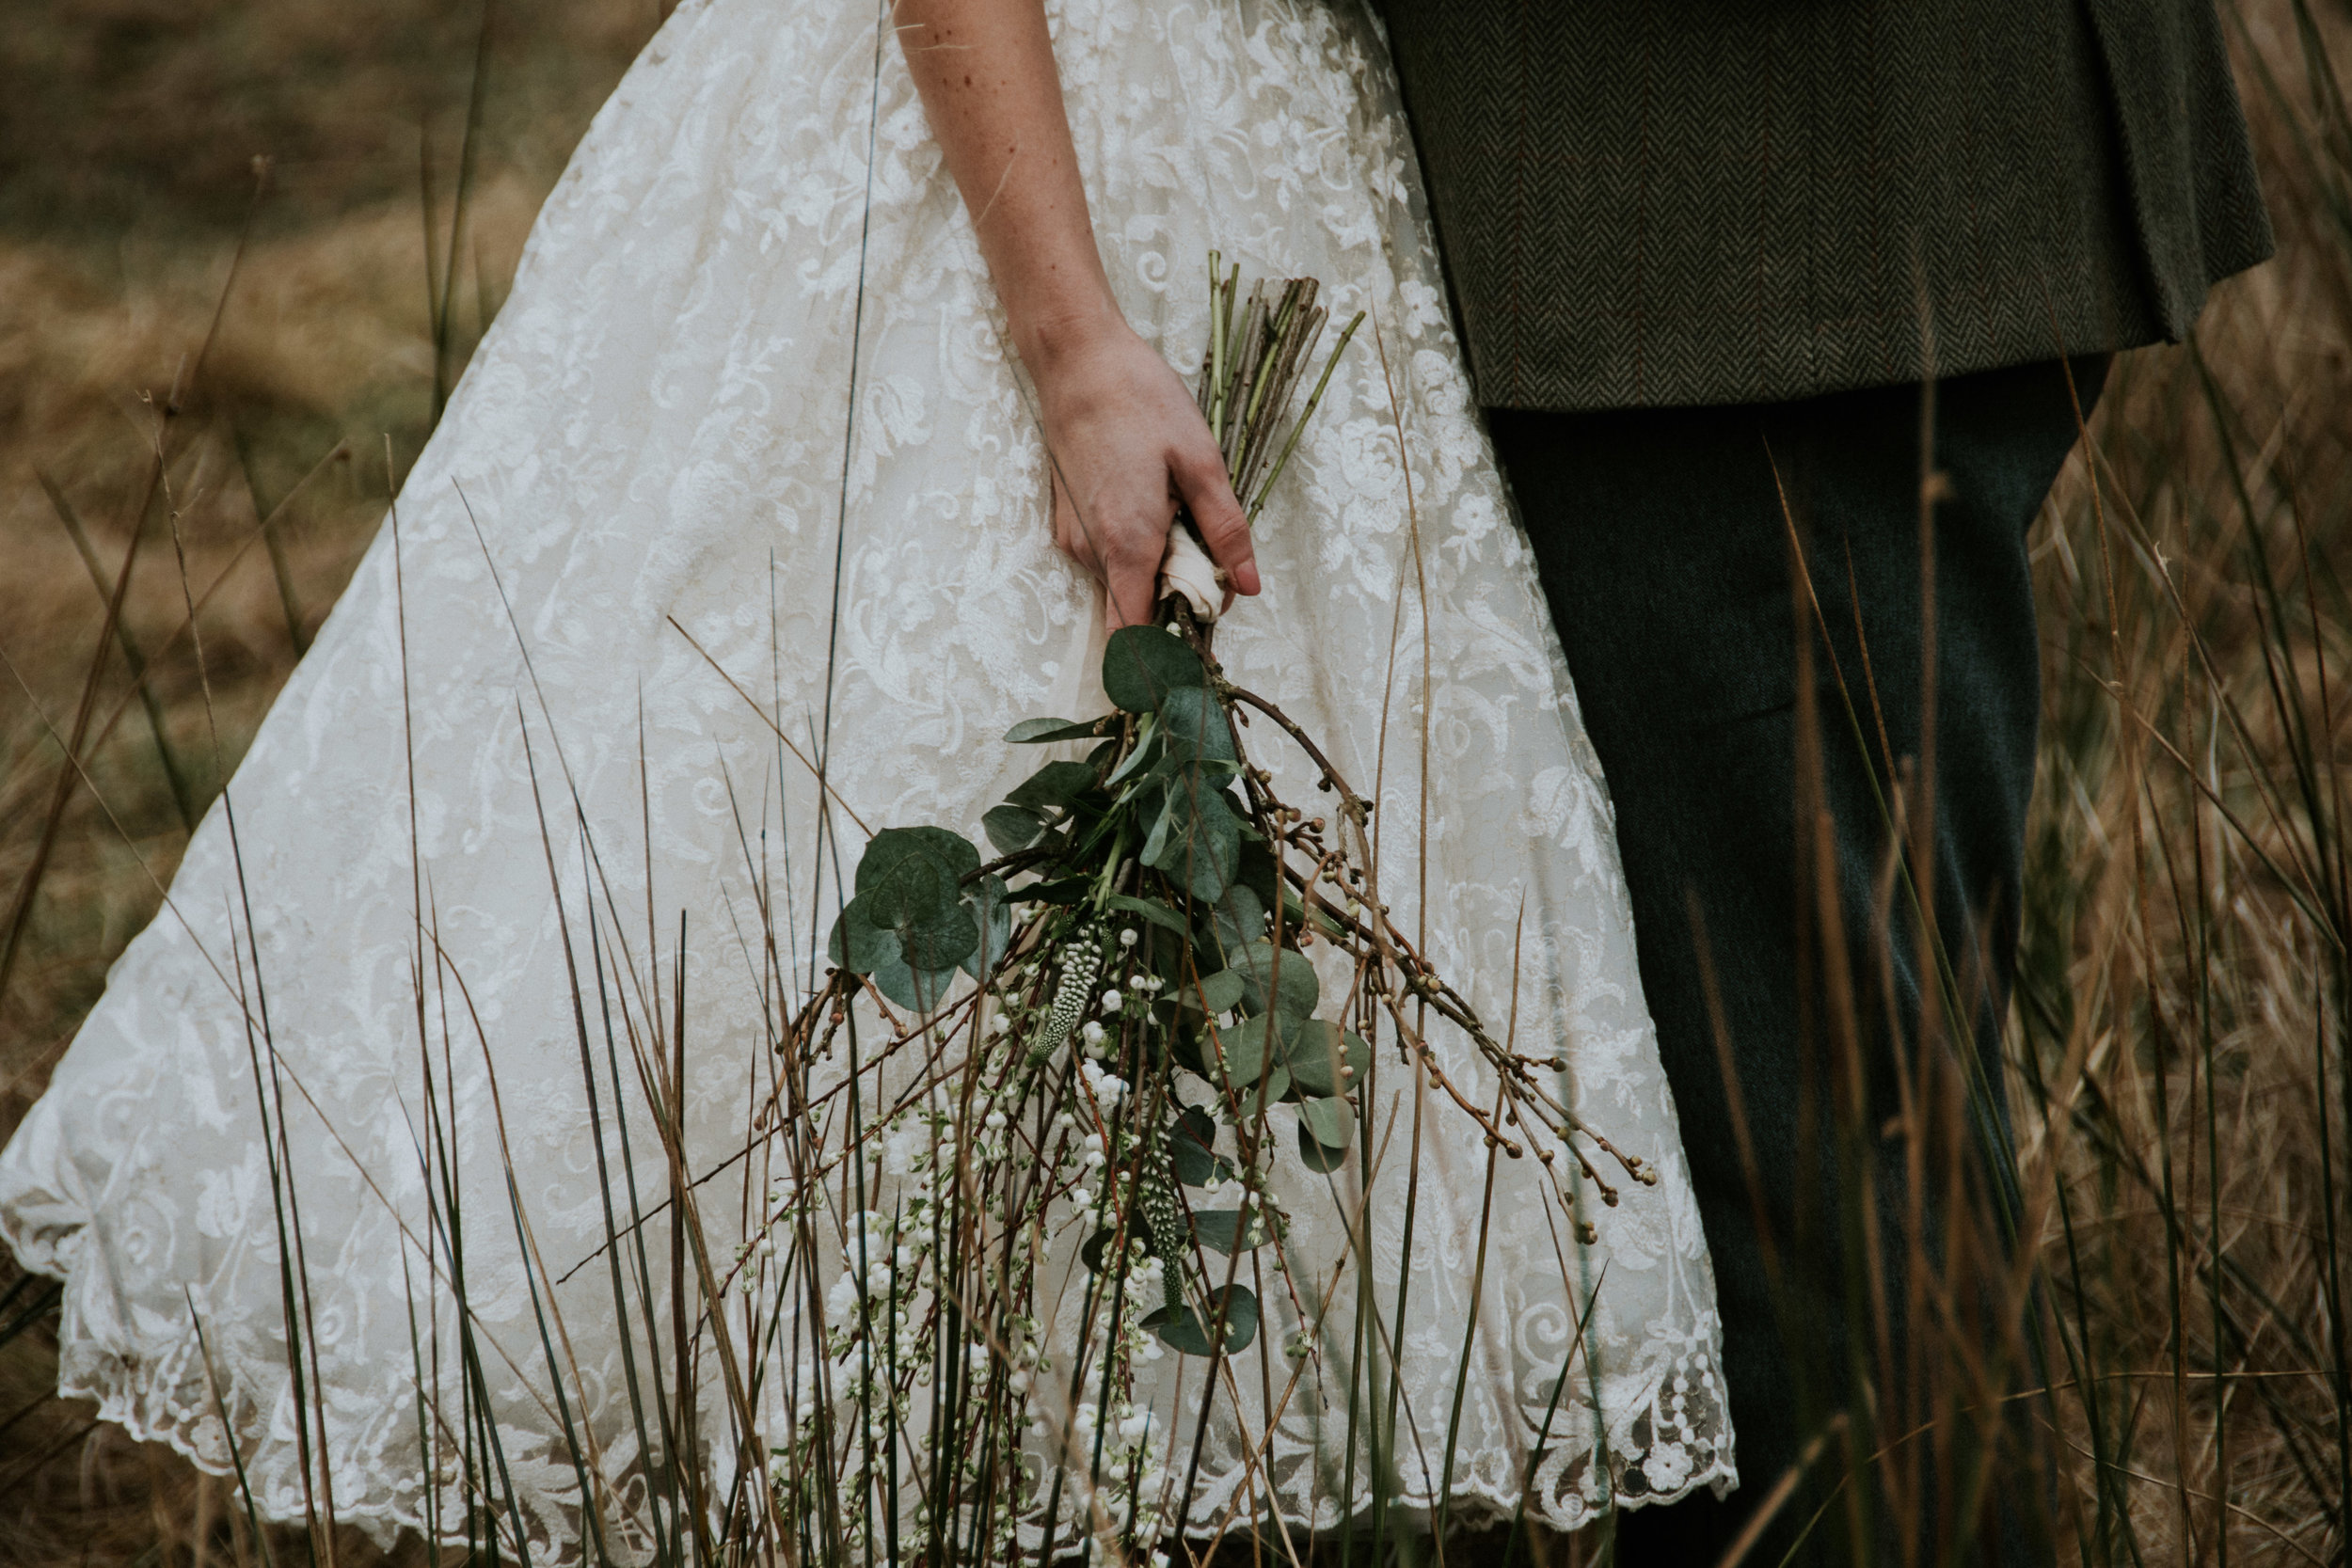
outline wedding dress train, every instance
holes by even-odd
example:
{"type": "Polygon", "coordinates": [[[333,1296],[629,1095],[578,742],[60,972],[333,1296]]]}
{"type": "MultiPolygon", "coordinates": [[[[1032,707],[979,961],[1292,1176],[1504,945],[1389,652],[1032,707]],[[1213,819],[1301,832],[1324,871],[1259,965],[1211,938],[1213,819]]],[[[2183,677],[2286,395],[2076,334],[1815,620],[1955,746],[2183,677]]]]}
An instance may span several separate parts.
{"type": "MultiPolygon", "coordinates": [[[[455,1400],[419,1345],[454,1333],[431,1149],[453,1149],[469,1317],[516,1507],[551,1539],[579,1495],[554,1398],[626,1467],[627,1397],[602,1247],[621,1117],[645,1117],[636,1078],[605,1061],[595,994],[609,974],[641,1014],[685,1022],[687,1137],[717,1253],[761,1197],[739,1152],[783,991],[813,983],[854,830],[820,852],[811,755],[865,825],[944,824],[967,833],[1036,759],[999,738],[1019,719],[1101,711],[1096,592],[1050,545],[1045,456],[969,224],[894,42],[873,7],[687,0],[625,78],[544,207],[507,302],[366,558],[40,1101],[0,1160],[0,1227],[26,1266],[65,1280],[61,1385],[135,1432],[246,1475],[266,1512],[298,1518],[315,1482],[345,1518],[420,1525],[453,1481],[419,1465],[419,1387],[455,1400]],[[288,1279],[299,1277],[306,1391],[288,1370],[288,1279]],[[563,1310],[565,1343],[542,1344],[546,1307],[563,1310]]],[[[1413,1287],[1391,1340],[1405,1407],[1389,1460],[1395,1497],[1425,1507],[1449,1475],[1458,1516],[1516,1509],[1560,1527],[1733,1478],[1710,1274],[1640,986],[1605,789],[1462,371],[1386,56],[1371,22],[1318,0],[1062,0],[1048,6],[1075,139],[1111,282],[1131,322],[1188,374],[1199,365],[1213,247],[1254,276],[1318,277],[1336,314],[1371,313],[1256,529],[1266,590],[1219,626],[1217,651],[1234,678],[1281,703],[1378,801],[1385,898],[1487,1016],[1561,1053],[1573,1106],[1661,1174],[1608,1208],[1533,1160],[1490,1162],[1477,1128],[1439,1100],[1416,1122],[1406,1071],[1374,1117],[1397,1130],[1369,1205],[1375,1294],[1413,1287]],[[1403,1196],[1410,1146],[1422,1162],[1408,1250],[1403,1196]]],[[[1338,1418],[1295,1399],[1281,1411],[1257,1481],[1287,1518],[1327,1524],[1358,1506],[1309,1462],[1338,1418]]],[[[1292,1197],[1292,1248],[1337,1258],[1343,1227],[1304,1185],[1292,1197]]],[[[1247,1468],[1226,1449],[1204,1456],[1197,1519],[1232,1503],[1247,1468]]],[[[1436,1036],[1448,1072],[1471,1098],[1494,1085],[1467,1041],[1436,1036]]],[[[1291,800],[1312,798],[1313,773],[1267,739],[1259,745],[1291,800]]],[[[1140,1402],[1193,1399],[1166,1377],[1140,1402]]]]}

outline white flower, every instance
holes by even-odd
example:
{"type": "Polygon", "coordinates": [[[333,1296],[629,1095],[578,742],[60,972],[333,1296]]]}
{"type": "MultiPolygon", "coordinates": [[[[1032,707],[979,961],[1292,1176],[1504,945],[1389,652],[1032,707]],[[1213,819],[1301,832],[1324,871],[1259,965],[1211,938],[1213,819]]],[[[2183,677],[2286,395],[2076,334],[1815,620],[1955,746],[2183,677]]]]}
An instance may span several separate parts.
{"type": "Polygon", "coordinates": [[[1105,1012],[1115,1012],[1120,1009],[1123,1005],[1122,993],[1116,988],[1104,990],[1101,998],[1101,1006],[1105,1012]]]}
{"type": "Polygon", "coordinates": [[[1121,947],[1133,947],[1137,942],[1137,935],[1135,929],[1130,927],[1120,929],[1119,936],[1119,941],[1121,947]]]}

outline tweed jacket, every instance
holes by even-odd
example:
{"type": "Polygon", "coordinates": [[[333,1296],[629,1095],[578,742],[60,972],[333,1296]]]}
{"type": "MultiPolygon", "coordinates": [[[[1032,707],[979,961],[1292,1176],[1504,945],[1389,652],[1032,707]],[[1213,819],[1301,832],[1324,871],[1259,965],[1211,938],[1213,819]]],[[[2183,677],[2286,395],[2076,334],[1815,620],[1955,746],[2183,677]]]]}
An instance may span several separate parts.
{"type": "Polygon", "coordinates": [[[2212,0],[1381,0],[1479,398],[1486,404],[1559,409],[1774,401],[2182,337],[2215,281],[2268,257],[2272,241],[2212,0]]]}

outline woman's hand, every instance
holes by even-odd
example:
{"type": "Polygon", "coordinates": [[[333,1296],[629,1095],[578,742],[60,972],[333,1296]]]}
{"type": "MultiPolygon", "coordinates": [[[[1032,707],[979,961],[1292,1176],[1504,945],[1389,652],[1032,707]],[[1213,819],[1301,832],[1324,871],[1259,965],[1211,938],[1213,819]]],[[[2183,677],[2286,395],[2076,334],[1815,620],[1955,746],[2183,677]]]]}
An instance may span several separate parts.
{"type": "Polygon", "coordinates": [[[1048,332],[1033,364],[1053,471],[1056,544],[1106,586],[1105,619],[1111,627],[1152,619],[1159,569],[1178,504],[1187,508],[1207,549],[1233,591],[1255,594],[1260,587],[1246,517],[1230,486],[1221,454],[1191,394],[1157,353],[1116,315],[1059,338],[1048,332]]]}
{"type": "Polygon", "coordinates": [[[1053,463],[1056,542],[1107,586],[1106,618],[1113,627],[1152,618],[1159,566],[1177,504],[1188,507],[1208,549],[1238,593],[1259,592],[1248,529],[1205,422],[1173,371],[1127,325],[1113,298],[1093,238],[1041,0],[897,0],[894,24],[935,134],[969,210],[1017,348],[1040,391],[1045,437],[1053,463]]]}

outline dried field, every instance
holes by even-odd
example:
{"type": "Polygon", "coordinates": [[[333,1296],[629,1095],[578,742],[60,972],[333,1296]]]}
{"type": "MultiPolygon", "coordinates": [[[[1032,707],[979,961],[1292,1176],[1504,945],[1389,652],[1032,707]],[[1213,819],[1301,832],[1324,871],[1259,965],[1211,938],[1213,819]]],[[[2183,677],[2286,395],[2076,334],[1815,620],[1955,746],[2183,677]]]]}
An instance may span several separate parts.
{"type": "MultiPolygon", "coordinates": [[[[2333,62],[2352,59],[2352,17],[2284,0],[2225,5],[2282,249],[2278,262],[2218,292],[2194,343],[2126,356],[2037,531],[2046,685],[2042,775],[2030,847],[2025,972],[2010,1027],[2027,1210],[2042,1249],[2050,1389],[1990,1384],[1963,1334],[1926,1331],[1923,1418],[1956,1427],[1990,1400],[2029,1404],[2061,1480],[2064,1551],[2101,1564],[2338,1563],[2352,1547],[2343,1243],[2352,1130],[2352,885],[2344,792],[2352,766],[2352,120],[2333,62]]],[[[340,589],[499,299],[534,210],[593,110],[658,20],[653,0],[501,0],[492,26],[455,0],[53,0],[21,7],[0,32],[0,1138],[37,1094],[119,950],[153,911],[186,834],[340,589]],[[100,646],[107,597],[131,542],[139,549],[116,637],[100,646]],[[58,738],[74,736],[88,786],[65,769],[58,738]]],[[[0,1563],[173,1565],[257,1560],[230,1488],[54,1399],[51,1294],[0,1263],[0,1563]]],[[[1883,1422],[1860,1402],[1849,1439],[1899,1505],[1908,1457],[1869,1448],[1883,1422]]]]}

